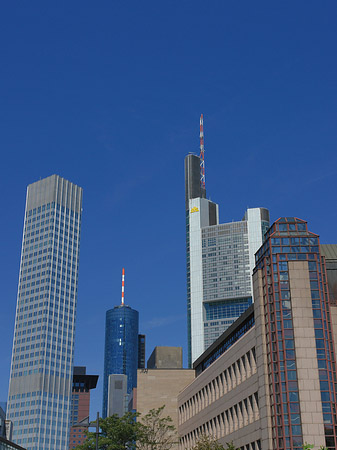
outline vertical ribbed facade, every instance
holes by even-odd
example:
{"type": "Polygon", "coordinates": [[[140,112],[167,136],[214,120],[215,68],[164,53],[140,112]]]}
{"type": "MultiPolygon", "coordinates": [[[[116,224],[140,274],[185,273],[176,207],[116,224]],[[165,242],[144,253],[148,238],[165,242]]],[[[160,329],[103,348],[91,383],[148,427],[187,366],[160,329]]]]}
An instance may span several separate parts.
{"type": "Polygon", "coordinates": [[[139,312],[125,305],[121,305],[107,311],[106,316],[105,343],[104,365],[103,406],[102,417],[107,417],[108,389],[109,375],[114,374],[122,374],[127,375],[127,392],[129,395],[137,384],[138,347],[139,312]]]}
{"type": "Polygon", "coordinates": [[[16,313],[9,391],[7,416],[13,423],[13,441],[29,450],[67,450],[69,443],[69,429],[76,311],[82,202],[82,188],[56,175],[53,175],[28,186],[27,192],[16,313]]]}

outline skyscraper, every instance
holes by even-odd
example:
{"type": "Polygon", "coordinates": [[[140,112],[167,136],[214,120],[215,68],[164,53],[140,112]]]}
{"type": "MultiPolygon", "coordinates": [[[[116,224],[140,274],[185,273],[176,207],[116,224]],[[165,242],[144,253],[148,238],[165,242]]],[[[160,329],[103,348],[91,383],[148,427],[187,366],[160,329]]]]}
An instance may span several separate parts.
{"type": "MultiPolygon", "coordinates": [[[[105,345],[104,362],[103,409],[102,413],[103,417],[107,417],[107,409],[109,393],[109,375],[113,374],[118,375],[127,375],[127,394],[131,394],[133,388],[137,386],[138,348],[139,312],[124,304],[124,268],[123,271],[123,280],[122,303],[106,312],[105,345]]],[[[114,395],[111,390],[109,400],[110,410],[113,410],[111,395],[114,395]]]]}
{"type": "Polygon", "coordinates": [[[293,217],[284,217],[277,220],[265,234],[265,241],[256,254],[256,265],[253,276],[254,303],[195,362],[196,379],[178,397],[180,448],[192,449],[200,434],[208,433],[215,436],[222,445],[233,440],[235,448],[267,450],[302,450],[306,441],[315,448],[337,449],[336,388],[336,360],[337,306],[335,298],[331,298],[330,286],[334,289],[337,272],[337,245],[320,245],[318,235],[308,231],[307,222],[293,217]]]}
{"type": "Polygon", "coordinates": [[[8,402],[7,416],[13,423],[13,441],[30,450],[68,449],[69,431],[75,324],[77,293],[81,218],[82,206],[82,189],[57,175],[53,175],[28,186],[27,192],[17,302],[8,402]]]}
{"type": "Polygon", "coordinates": [[[263,236],[269,225],[269,211],[264,208],[257,208],[247,209],[242,221],[219,224],[219,206],[206,198],[204,163],[203,156],[203,126],[201,120],[201,151],[200,156],[189,154],[185,159],[185,192],[186,226],[187,275],[188,354],[189,367],[203,352],[225,329],[229,327],[252,302],[252,271],[254,267],[254,254],[263,242],[263,236]]]}

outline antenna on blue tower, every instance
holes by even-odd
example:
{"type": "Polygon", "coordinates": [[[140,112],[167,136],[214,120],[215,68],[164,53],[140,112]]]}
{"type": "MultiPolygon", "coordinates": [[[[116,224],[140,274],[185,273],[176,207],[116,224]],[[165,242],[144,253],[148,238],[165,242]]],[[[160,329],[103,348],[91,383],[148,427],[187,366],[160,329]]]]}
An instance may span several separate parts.
{"type": "Polygon", "coordinates": [[[122,271],[122,290],[121,305],[124,306],[124,286],[125,272],[125,268],[123,268],[122,271]]]}

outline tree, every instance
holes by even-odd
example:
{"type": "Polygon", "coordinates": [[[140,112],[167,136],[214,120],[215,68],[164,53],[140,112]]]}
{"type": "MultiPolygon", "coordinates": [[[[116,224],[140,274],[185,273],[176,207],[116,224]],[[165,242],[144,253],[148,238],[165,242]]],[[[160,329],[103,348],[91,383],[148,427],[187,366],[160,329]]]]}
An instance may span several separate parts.
{"type": "MultiPolygon", "coordinates": [[[[99,450],[122,450],[129,449],[150,450],[170,450],[173,445],[177,442],[177,436],[175,427],[172,422],[172,420],[169,416],[163,417],[162,415],[165,405],[159,408],[150,410],[141,420],[136,421],[141,415],[137,413],[127,413],[121,418],[116,415],[103,419],[98,420],[101,431],[98,440],[98,446],[99,450]]],[[[87,432],[87,439],[83,444],[76,447],[76,450],[96,450],[96,434],[93,432],[87,432]]]]}
{"type": "Polygon", "coordinates": [[[227,449],[225,450],[240,450],[238,449],[237,449],[233,443],[233,441],[230,442],[225,445],[227,445],[227,449]]]}
{"type": "Polygon", "coordinates": [[[230,442],[226,444],[227,446],[226,450],[239,450],[234,444],[232,440],[231,442],[230,442]]]}
{"type": "Polygon", "coordinates": [[[226,443],[226,449],[224,448],[222,444],[219,443],[215,437],[207,435],[201,435],[196,444],[193,448],[192,450],[238,450],[233,443],[233,441],[226,443]]]}
{"type": "MultiPolygon", "coordinates": [[[[135,443],[143,434],[142,425],[135,421],[139,414],[127,413],[122,418],[118,417],[118,415],[114,415],[107,418],[98,420],[101,431],[98,440],[98,448],[101,450],[122,450],[135,448],[135,443]]],[[[96,446],[96,434],[93,432],[87,432],[87,439],[83,444],[76,447],[76,450],[95,450],[96,446]]]]}
{"type": "Polygon", "coordinates": [[[193,448],[192,450],[225,450],[223,446],[212,436],[206,435],[201,435],[196,444],[193,448]]]}
{"type": "Polygon", "coordinates": [[[142,417],[140,422],[141,428],[140,436],[137,442],[137,448],[141,450],[169,450],[173,445],[177,443],[177,438],[176,429],[170,416],[163,417],[162,415],[165,405],[162,406],[156,409],[152,409],[143,417],[142,417]]]}

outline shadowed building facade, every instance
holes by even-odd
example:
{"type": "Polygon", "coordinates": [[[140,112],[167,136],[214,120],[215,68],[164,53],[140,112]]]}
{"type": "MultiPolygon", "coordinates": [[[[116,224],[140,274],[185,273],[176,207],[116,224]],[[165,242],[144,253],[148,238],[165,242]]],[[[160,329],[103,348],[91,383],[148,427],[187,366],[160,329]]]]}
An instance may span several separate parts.
{"type": "Polygon", "coordinates": [[[30,450],[39,450],[68,449],[75,329],[82,202],[82,189],[57,175],[53,175],[28,186],[27,191],[15,325],[7,411],[7,418],[13,422],[13,441],[30,450]]]}
{"type": "Polygon", "coordinates": [[[140,369],[145,368],[145,364],[146,344],[146,336],[143,334],[139,334],[138,337],[138,368],[140,369]]]}
{"type": "Polygon", "coordinates": [[[98,379],[98,375],[86,375],[86,367],[75,366],[73,373],[72,396],[70,431],[69,448],[72,449],[79,445],[83,444],[86,438],[85,432],[88,428],[84,426],[82,427],[74,426],[83,421],[89,420],[90,406],[90,390],[96,388],[98,379]]]}
{"type": "Polygon", "coordinates": [[[182,347],[156,346],[154,349],[147,362],[147,369],[182,369],[182,347]]]}

